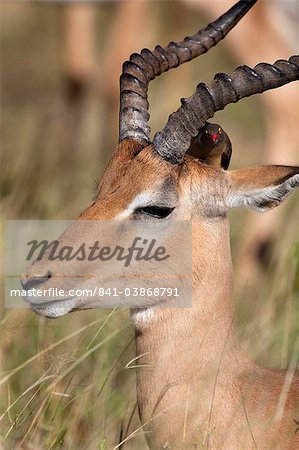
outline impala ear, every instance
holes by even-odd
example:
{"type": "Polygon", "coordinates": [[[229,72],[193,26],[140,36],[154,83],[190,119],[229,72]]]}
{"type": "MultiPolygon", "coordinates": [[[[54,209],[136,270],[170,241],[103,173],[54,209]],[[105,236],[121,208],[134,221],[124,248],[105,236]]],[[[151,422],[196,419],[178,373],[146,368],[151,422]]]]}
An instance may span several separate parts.
{"type": "Polygon", "coordinates": [[[299,167],[281,166],[264,166],[248,168],[232,171],[227,174],[229,183],[228,190],[228,196],[227,200],[229,208],[243,206],[259,211],[264,211],[278,206],[299,184],[299,167]]]}

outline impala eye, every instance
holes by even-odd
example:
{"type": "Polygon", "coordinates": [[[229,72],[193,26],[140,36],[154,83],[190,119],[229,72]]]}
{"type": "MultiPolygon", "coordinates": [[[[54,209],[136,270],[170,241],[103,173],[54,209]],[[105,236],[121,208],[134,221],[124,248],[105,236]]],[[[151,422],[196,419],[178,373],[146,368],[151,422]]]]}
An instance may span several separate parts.
{"type": "Polygon", "coordinates": [[[135,213],[144,214],[156,218],[161,219],[165,218],[170,215],[174,208],[165,207],[157,206],[146,206],[148,207],[138,208],[135,212],[135,213]]]}

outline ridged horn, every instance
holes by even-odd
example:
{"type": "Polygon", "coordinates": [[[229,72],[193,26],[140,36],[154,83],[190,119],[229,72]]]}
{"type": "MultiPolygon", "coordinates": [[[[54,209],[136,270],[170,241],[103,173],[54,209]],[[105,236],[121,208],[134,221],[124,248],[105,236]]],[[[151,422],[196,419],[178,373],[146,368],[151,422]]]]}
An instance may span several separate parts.
{"type": "Polygon", "coordinates": [[[288,61],[284,60],[278,60],[273,65],[265,63],[259,63],[253,69],[245,65],[237,68],[231,76],[223,73],[216,74],[211,84],[207,85],[201,82],[197,87],[196,92],[189,98],[181,100],[182,105],[177,111],[170,115],[167,123],[163,130],[155,135],[154,140],[154,145],[158,153],[164,158],[173,162],[179,162],[183,159],[184,155],[190,146],[191,139],[197,135],[198,131],[205,123],[209,119],[213,117],[216,112],[223,109],[227,104],[238,102],[240,99],[272,89],[276,88],[299,79],[299,55],[291,57],[288,61]]]}
{"type": "Polygon", "coordinates": [[[149,82],[164,72],[176,67],[201,55],[217,44],[239,21],[258,0],[241,0],[232,7],[215,21],[211,23],[204,29],[180,42],[170,42],[167,47],[157,46],[154,51],[143,49],[140,54],[135,53],[131,55],[130,59],[123,64],[123,70],[120,79],[120,106],[119,129],[119,140],[129,139],[133,139],[147,146],[150,142],[150,129],[148,125],[149,116],[148,111],[148,102],[147,95],[149,82]]]}

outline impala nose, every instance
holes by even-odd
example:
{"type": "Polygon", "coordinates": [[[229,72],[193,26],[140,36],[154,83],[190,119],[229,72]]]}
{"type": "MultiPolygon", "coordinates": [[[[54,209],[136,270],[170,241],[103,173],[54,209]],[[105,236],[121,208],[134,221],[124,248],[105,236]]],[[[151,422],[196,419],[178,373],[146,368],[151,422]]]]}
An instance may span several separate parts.
{"type": "Polygon", "coordinates": [[[44,283],[51,278],[52,275],[50,271],[49,271],[43,276],[32,276],[28,277],[25,273],[24,276],[21,277],[20,282],[23,288],[23,289],[28,290],[35,288],[44,283]]]}

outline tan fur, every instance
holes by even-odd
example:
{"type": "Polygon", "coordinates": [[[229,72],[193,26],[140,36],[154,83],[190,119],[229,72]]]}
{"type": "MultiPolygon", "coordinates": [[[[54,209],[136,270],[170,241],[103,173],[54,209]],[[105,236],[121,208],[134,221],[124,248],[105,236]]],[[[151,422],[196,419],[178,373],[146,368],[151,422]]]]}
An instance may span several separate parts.
{"type": "Polygon", "coordinates": [[[135,198],[137,194],[145,191],[149,189],[153,190],[162,183],[165,178],[178,171],[177,167],[170,163],[166,163],[157,155],[153,152],[151,147],[142,150],[142,157],[138,155],[134,158],[134,154],[140,150],[140,145],[136,142],[126,141],[119,145],[118,150],[112,158],[100,183],[95,202],[91,206],[81,213],[78,218],[83,220],[112,219],[116,217],[118,213],[125,209],[128,204],[135,198]],[[125,177],[129,182],[123,182],[125,177]],[[159,177],[156,176],[159,172],[159,177]]]}
{"type": "MultiPolygon", "coordinates": [[[[131,316],[136,329],[137,369],[137,396],[140,415],[150,447],[154,449],[198,449],[202,448],[219,449],[295,449],[299,444],[299,435],[295,421],[299,419],[298,405],[299,379],[297,374],[260,368],[245,356],[235,336],[232,299],[232,268],[230,252],[228,220],[226,216],[228,198],[248,188],[266,188],[298,174],[298,169],[283,167],[268,167],[229,172],[202,164],[187,155],[181,165],[175,165],[162,159],[151,146],[141,150],[136,142],[123,142],[113,157],[102,180],[94,203],[78,217],[85,220],[113,219],[128,206],[137,195],[149,190],[153,192],[159,191],[165,179],[171,179],[177,202],[172,219],[192,219],[192,241],[193,295],[191,308],[169,308],[155,307],[146,314],[136,312],[131,316]]],[[[30,277],[47,269],[37,262],[26,274],[30,277]]],[[[80,304],[79,309],[84,308],[84,304],[80,304]]]]}

